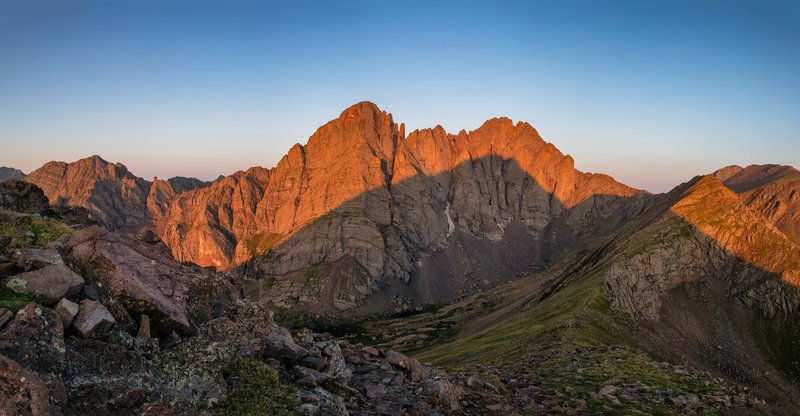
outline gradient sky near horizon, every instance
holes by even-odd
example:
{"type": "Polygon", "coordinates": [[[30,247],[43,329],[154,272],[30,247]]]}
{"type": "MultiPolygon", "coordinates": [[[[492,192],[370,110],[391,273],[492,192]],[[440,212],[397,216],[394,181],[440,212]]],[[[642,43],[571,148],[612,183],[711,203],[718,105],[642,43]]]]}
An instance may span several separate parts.
{"type": "Polygon", "coordinates": [[[0,12],[0,164],[30,172],[50,160],[72,161],[94,154],[126,164],[133,173],[146,178],[182,175],[209,179],[253,166],[273,167],[295,142],[304,144],[316,129],[356,102],[370,100],[405,124],[407,132],[440,124],[449,132],[475,129],[490,117],[501,116],[531,123],[547,141],[575,159],[578,170],[607,173],[630,185],[661,193],[690,178],[730,164],[776,163],[800,166],[800,3],[796,1],[484,1],[432,2],[344,1],[340,2],[180,1],[74,1],[2,0],[0,12]]]}

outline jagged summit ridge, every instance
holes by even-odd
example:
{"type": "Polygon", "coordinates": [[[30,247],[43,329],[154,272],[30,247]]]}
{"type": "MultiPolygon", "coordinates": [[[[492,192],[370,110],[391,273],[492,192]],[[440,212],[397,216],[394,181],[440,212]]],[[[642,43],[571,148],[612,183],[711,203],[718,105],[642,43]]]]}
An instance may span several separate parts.
{"type": "MultiPolygon", "coordinates": [[[[474,131],[449,134],[440,126],[415,131],[405,136],[404,126],[395,123],[391,115],[369,102],[362,102],[345,109],[339,117],[318,128],[305,145],[295,144],[273,169],[255,167],[181,193],[170,181],[147,182],[122,171],[117,176],[131,184],[91,195],[115,194],[107,205],[73,195],[65,202],[87,205],[101,216],[114,207],[131,207],[123,219],[154,228],[178,260],[226,269],[242,265],[244,274],[258,282],[271,275],[278,283],[272,291],[260,286],[255,295],[271,297],[281,290],[279,304],[301,292],[313,294],[304,302],[322,310],[364,308],[369,297],[378,305],[395,304],[399,307],[450,299],[492,286],[524,272],[544,267],[600,230],[610,230],[640,210],[649,196],[646,192],[630,188],[605,175],[583,173],[574,168],[574,160],[543,140],[530,124],[494,117],[474,131]],[[311,267],[323,267],[325,276],[312,284],[297,281],[311,267]],[[391,293],[391,299],[377,300],[376,291],[391,293]],[[470,282],[444,281],[468,275],[470,282]]],[[[72,166],[49,167],[41,182],[48,196],[64,183],[80,182],[79,175],[65,171],[88,172],[86,196],[109,176],[100,169],[79,168],[84,162],[72,166]]],[[[137,224],[107,221],[118,229],[137,230],[137,224]]]]}

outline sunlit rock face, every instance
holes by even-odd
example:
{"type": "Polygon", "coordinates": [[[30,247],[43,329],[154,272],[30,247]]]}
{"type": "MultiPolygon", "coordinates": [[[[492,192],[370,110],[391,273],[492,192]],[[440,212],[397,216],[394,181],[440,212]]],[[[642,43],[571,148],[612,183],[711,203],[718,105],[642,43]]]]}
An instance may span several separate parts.
{"type": "Polygon", "coordinates": [[[149,182],[134,176],[122,164],[111,165],[97,156],[72,163],[50,162],[27,178],[42,187],[51,201],[86,207],[100,223],[114,230],[133,231],[152,227],[178,260],[221,269],[240,267],[241,274],[255,281],[254,294],[282,305],[289,303],[314,304],[316,309],[369,309],[368,297],[378,309],[402,308],[421,303],[444,301],[474,293],[527,272],[542,269],[583,242],[609,232],[641,210],[651,195],[618,183],[609,176],[579,172],[572,159],[542,139],[531,125],[502,118],[491,119],[474,131],[449,134],[439,127],[409,133],[388,114],[367,101],[350,107],[315,132],[304,146],[295,144],[273,169],[253,167],[207,184],[187,177],[149,182]]]}
{"type": "Polygon", "coordinates": [[[621,184],[607,176],[577,172],[573,160],[542,139],[531,125],[503,118],[490,120],[471,133],[448,134],[440,127],[412,132],[404,138],[404,127],[395,123],[391,115],[366,101],[348,108],[338,117],[317,130],[305,146],[295,145],[272,170],[255,168],[226,177],[210,186],[177,195],[159,225],[160,234],[178,259],[223,269],[241,265],[242,274],[257,281],[270,280],[270,289],[256,283],[258,295],[282,304],[295,301],[324,309],[368,308],[367,298],[379,292],[393,294],[374,303],[392,303],[388,308],[456,297],[506,281],[520,273],[543,267],[595,232],[611,229],[639,210],[650,195],[621,184]]]}

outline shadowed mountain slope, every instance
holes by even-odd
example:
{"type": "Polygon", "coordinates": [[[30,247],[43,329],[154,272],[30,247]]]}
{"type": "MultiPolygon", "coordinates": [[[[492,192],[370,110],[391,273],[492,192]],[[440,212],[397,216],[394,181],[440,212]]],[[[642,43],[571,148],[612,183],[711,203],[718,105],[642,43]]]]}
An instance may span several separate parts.
{"type": "Polygon", "coordinates": [[[21,170],[9,167],[1,166],[0,169],[0,183],[10,179],[25,179],[25,174],[21,170]]]}

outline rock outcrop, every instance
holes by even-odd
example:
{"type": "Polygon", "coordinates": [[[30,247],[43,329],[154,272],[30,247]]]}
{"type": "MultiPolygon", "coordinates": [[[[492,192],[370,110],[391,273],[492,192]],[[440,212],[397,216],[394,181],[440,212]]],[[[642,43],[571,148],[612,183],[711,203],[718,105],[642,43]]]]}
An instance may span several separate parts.
{"type": "Polygon", "coordinates": [[[24,212],[41,212],[44,207],[48,206],[49,201],[42,189],[35,185],[22,180],[13,179],[0,183],[0,207],[13,211],[24,212]]]}
{"type": "Polygon", "coordinates": [[[189,291],[187,274],[178,263],[157,247],[140,241],[128,235],[110,232],[97,226],[92,226],[75,233],[65,247],[69,259],[81,268],[86,276],[91,276],[89,282],[96,286],[101,293],[122,303],[131,313],[148,315],[152,321],[154,328],[160,331],[181,330],[189,330],[190,324],[186,314],[187,292],[189,291]]]}

